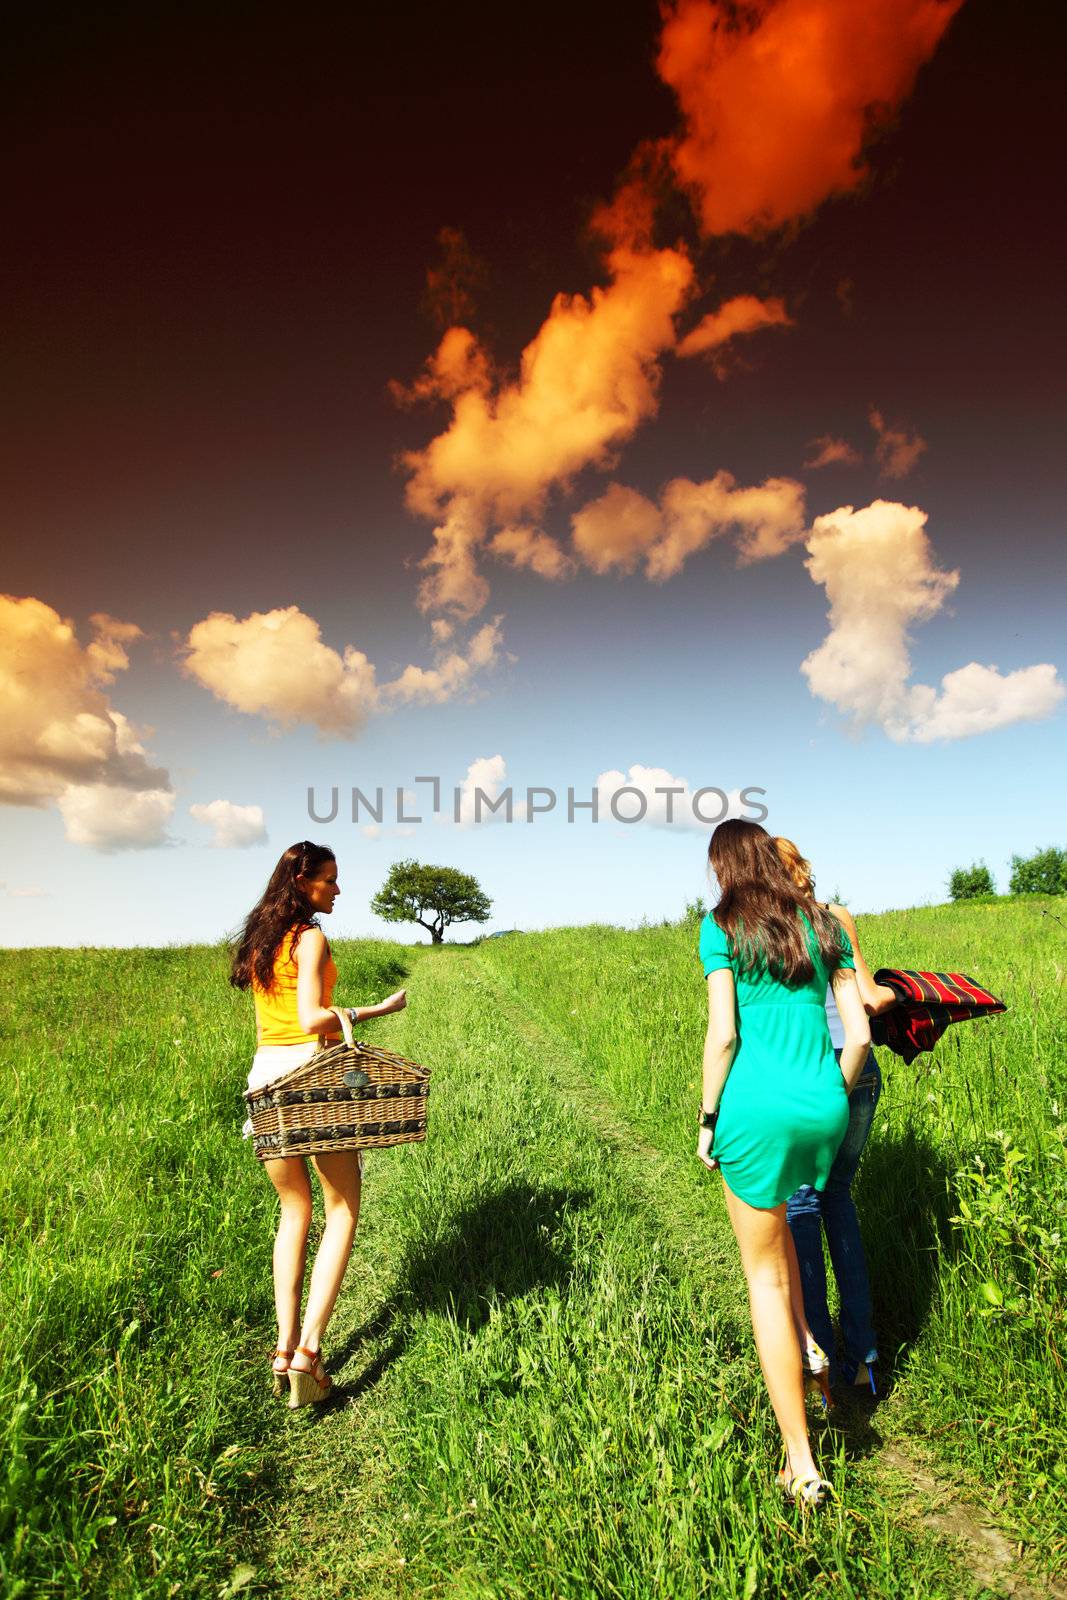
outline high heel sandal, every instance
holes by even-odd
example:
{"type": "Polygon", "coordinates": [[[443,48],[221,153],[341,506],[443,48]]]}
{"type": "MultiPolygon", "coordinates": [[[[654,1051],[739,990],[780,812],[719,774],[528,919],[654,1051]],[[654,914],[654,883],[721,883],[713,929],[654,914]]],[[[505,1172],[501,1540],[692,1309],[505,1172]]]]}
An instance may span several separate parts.
{"type": "Polygon", "coordinates": [[[812,1337],[806,1341],[802,1357],[806,1388],[820,1393],[824,1409],[828,1411],[834,1404],[829,1382],[830,1361],[828,1356],[812,1337]]]}
{"type": "Polygon", "coordinates": [[[878,1393],[874,1377],[873,1364],[868,1362],[860,1364],[852,1381],[854,1387],[868,1387],[872,1396],[877,1397],[878,1393]]]}
{"type": "Polygon", "coordinates": [[[280,1398],[285,1394],[288,1388],[288,1364],[293,1354],[293,1349],[284,1349],[280,1347],[275,1350],[272,1365],[272,1392],[275,1398],[280,1398]],[[275,1364],[280,1360],[284,1360],[286,1364],[285,1368],[280,1368],[275,1364]]]}
{"type": "Polygon", "coordinates": [[[322,1363],[321,1353],[298,1345],[294,1353],[307,1357],[312,1366],[307,1370],[297,1369],[290,1364],[288,1371],[290,1394],[288,1404],[290,1409],[295,1409],[311,1404],[321,1403],[329,1397],[333,1384],[322,1363]]]}
{"type": "Polygon", "coordinates": [[[777,1483],[788,1501],[793,1504],[799,1504],[802,1508],[813,1507],[823,1504],[827,1496],[833,1493],[833,1486],[816,1472],[792,1474],[785,1467],[777,1474],[777,1483]]]}

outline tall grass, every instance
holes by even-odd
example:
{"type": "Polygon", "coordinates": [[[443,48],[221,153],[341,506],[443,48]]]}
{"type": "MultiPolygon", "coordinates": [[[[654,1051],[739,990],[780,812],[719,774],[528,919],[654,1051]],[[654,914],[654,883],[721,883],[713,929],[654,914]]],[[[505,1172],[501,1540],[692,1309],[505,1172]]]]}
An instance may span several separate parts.
{"type": "Polygon", "coordinates": [[[447,948],[419,961],[398,1033],[434,1067],[430,1141],[423,1148],[371,1156],[365,1201],[373,1229],[362,1241],[348,1301],[331,1336],[352,1410],[292,1434],[287,1471],[315,1504],[304,1516],[278,1515],[266,1564],[288,1594],[461,1596],[489,1600],[696,1597],[804,1596],[824,1592],[869,1596],[962,1596],[979,1591],[921,1529],[842,1473],[843,1441],[819,1430],[826,1469],[842,1482],[844,1501],[816,1520],[785,1513],[773,1483],[779,1447],[745,1324],[736,1280],[715,1284],[723,1217],[706,1182],[660,1193],[582,1108],[589,1086],[560,1051],[510,1013],[487,958],[447,948]]]}
{"type": "MultiPolygon", "coordinates": [[[[1007,1015],[951,1027],[933,1052],[907,1067],[887,1049],[879,1052],[886,1087],[855,1189],[870,1260],[885,1375],[894,1388],[886,1424],[927,1442],[940,1458],[968,1472],[977,1493],[1059,1566],[1067,1554],[1063,1491],[1067,1484],[1064,1368],[1067,1265],[1063,1239],[1067,1203],[1064,1140],[1067,1129],[1067,936],[1036,898],[1003,903],[938,907],[860,919],[860,936],[870,964],[961,970],[978,978],[1008,1003],[1007,1015]]],[[[570,1040],[643,1137],[666,1149],[691,1144],[705,1016],[694,925],[639,930],[568,929],[485,945],[483,958],[560,1039],[570,1040]]]]}
{"type": "MultiPolygon", "coordinates": [[[[258,1399],[273,1335],[269,1259],[272,1207],[267,1186],[238,1133],[245,1112],[240,1094],[254,1044],[251,1001],[228,988],[225,951],[207,947],[176,950],[4,952],[0,1025],[3,1060],[0,1283],[0,1421],[5,1463],[0,1481],[0,1581],[4,1593],[153,1596],[209,1591],[247,1545],[256,1515],[272,1492],[267,1407],[258,1399]]],[[[345,952],[342,972],[350,995],[395,986],[396,946],[365,945],[345,952]]]]}
{"type": "Polygon", "coordinates": [[[952,1029],[932,1057],[907,1068],[882,1052],[888,1084],[858,1184],[890,1394],[879,1410],[837,1432],[814,1419],[819,1452],[842,1497],[817,1519],[786,1514],[773,1490],[777,1440],[752,1349],[740,1274],[718,1187],[692,1156],[705,1004],[692,927],[567,929],[431,951],[368,942],[337,946],[340,1000],[372,999],[406,982],[411,1004],[376,1035],[434,1068],[428,1144],[371,1156],[355,1257],[326,1346],[340,1395],[327,1411],[291,1415],[269,1401],[271,1190],[237,1133],[252,1035],[250,1001],[228,990],[222,950],[4,953],[0,1034],[4,1051],[0,1409],[7,1467],[0,1484],[0,1588],[5,1593],[122,1597],[186,1595],[560,1597],[950,1596],[987,1593],[899,1499],[878,1462],[882,1436],[916,1438],[1049,1568],[1062,1566],[1063,1348],[1062,1151],[1064,935],[1029,904],[940,908],[861,922],[871,961],[968,969],[1009,1001],[1008,1016],[952,1029]]]}

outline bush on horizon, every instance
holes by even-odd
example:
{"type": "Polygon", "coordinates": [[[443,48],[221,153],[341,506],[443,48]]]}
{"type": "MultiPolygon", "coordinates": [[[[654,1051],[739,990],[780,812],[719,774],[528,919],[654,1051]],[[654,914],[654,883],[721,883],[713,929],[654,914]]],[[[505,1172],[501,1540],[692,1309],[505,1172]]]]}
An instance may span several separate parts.
{"type": "Polygon", "coordinates": [[[967,868],[959,867],[953,870],[949,879],[949,895],[954,902],[996,893],[993,877],[987,865],[982,861],[967,868]]]}
{"type": "Polygon", "coordinates": [[[1010,891],[1014,894],[1040,893],[1054,895],[1067,893],[1067,850],[1050,846],[1027,858],[1013,854],[1011,861],[1010,891]]]}

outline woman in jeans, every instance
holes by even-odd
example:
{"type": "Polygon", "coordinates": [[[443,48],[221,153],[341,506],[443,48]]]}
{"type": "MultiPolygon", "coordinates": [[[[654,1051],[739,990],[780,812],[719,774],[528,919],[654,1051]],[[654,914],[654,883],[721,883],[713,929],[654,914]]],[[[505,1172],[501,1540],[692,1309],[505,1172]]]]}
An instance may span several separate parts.
{"type": "MultiPolygon", "coordinates": [[[[881,1090],[881,1074],[874,1051],[870,1050],[849,1100],[849,1122],[822,1193],[802,1184],[787,1201],[787,1218],[799,1262],[806,1318],[816,1341],[830,1356],[830,1380],[836,1376],[835,1341],[828,1306],[822,1235],[824,1226],[840,1300],[840,1320],[844,1353],[839,1372],[846,1383],[875,1388],[872,1366],[878,1359],[866,1258],[851,1187],[874,1117],[881,1090]]],[[[825,906],[848,934],[855,961],[856,983],[869,1016],[887,1009],[898,1001],[893,989],[875,983],[861,951],[854,919],[844,906],[833,904],[825,906]]],[[[790,839],[775,838],[777,851],[797,890],[814,904],[814,881],[810,866],[790,839]]],[[[839,1060],[845,1037],[831,991],[826,996],[827,1019],[835,1052],[839,1060]]]]}

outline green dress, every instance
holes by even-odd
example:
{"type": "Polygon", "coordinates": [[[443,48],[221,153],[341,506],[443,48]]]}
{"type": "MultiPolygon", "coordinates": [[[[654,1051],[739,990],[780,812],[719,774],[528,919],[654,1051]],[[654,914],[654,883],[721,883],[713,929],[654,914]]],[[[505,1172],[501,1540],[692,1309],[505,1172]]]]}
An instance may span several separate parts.
{"type": "MultiPolygon", "coordinates": [[[[802,912],[815,971],[809,982],[793,989],[766,972],[740,973],[726,935],[709,913],[700,929],[699,953],[705,974],[730,967],[735,977],[735,1017],[738,1045],[721,1097],[713,1150],[731,1192],[753,1207],[771,1208],[787,1200],[802,1183],[822,1190],[849,1122],[849,1101],[831,1043],[825,1009],[828,974],[810,921],[802,912]]],[[[855,968],[848,935],[842,930],[842,967],[855,968]]]]}

